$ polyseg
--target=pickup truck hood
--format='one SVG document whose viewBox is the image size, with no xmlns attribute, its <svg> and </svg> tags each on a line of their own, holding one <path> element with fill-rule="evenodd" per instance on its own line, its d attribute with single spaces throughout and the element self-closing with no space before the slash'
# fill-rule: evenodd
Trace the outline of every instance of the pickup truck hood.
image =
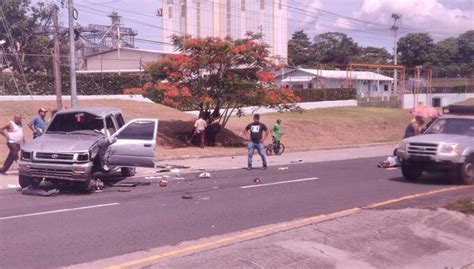
<svg viewBox="0 0 474 269">
<path fill-rule="evenodd" d="M 474 141 L 474 137 L 460 135 L 448 134 L 428 134 L 424 135 L 421 135 L 412 137 L 405 139 L 406 142 L 411 143 L 434 143 L 438 144 L 442 142 L 447 143 L 461 143 L 469 141 Z"/>
<path fill-rule="evenodd" d="M 99 136 L 87 135 L 65 135 L 49 134 L 45 134 L 33 140 L 22 147 L 23 150 L 28 151 L 43 152 L 56 153 L 81 152 L 85 152 L 89 151 L 94 144 L 101 138 Z"/>
</svg>

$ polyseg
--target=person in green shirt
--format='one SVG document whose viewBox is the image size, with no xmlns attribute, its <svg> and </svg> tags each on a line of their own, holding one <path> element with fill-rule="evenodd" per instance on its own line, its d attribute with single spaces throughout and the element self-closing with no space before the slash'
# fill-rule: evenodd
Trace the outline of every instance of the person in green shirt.
<svg viewBox="0 0 474 269">
<path fill-rule="evenodd" d="M 272 131 L 273 135 L 272 136 L 274 140 L 274 145 L 275 147 L 274 150 L 276 154 L 280 149 L 280 141 L 282 133 L 281 130 L 281 125 L 282 121 L 281 119 L 277 119 L 275 124 L 273 126 Z"/>
</svg>

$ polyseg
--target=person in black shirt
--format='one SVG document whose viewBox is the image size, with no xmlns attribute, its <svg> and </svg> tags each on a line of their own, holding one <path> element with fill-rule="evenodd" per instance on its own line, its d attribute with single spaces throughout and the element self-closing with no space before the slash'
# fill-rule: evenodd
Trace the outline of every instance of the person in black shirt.
<svg viewBox="0 0 474 269">
<path fill-rule="evenodd" d="M 245 138 L 249 140 L 248 149 L 248 170 L 252 170 L 252 160 L 255 149 L 257 149 L 258 153 L 261 157 L 263 166 L 263 170 L 267 168 L 266 158 L 265 158 L 263 141 L 268 137 L 268 129 L 265 124 L 261 123 L 259 114 L 255 114 L 253 118 L 254 121 L 246 126 L 244 133 Z"/>
</svg>

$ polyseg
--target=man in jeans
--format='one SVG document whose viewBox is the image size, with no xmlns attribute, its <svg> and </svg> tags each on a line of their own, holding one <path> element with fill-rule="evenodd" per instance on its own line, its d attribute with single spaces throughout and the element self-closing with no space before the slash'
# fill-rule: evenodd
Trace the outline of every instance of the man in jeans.
<svg viewBox="0 0 474 269">
<path fill-rule="evenodd" d="M 255 149 L 257 149 L 258 153 L 261 157 L 263 166 L 263 170 L 267 168 L 267 165 L 264 150 L 264 146 L 263 142 L 268 136 L 268 129 L 265 124 L 261 123 L 259 114 L 255 114 L 253 118 L 254 121 L 246 126 L 244 133 L 245 138 L 251 141 L 248 145 L 248 165 L 247 169 L 250 170 L 252 169 L 252 160 Z"/>
<path fill-rule="evenodd" d="M 15 115 L 13 121 L 9 121 L 6 125 L 0 128 L 0 133 L 6 137 L 7 141 L 7 146 L 9 150 L 9 153 L 6 159 L 2 168 L 0 168 L 0 174 L 5 174 L 13 163 L 15 161 L 18 159 L 18 154 L 20 150 L 20 145 L 25 142 L 23 131 L 22 122 L 22 115 Z"/>
</svg>

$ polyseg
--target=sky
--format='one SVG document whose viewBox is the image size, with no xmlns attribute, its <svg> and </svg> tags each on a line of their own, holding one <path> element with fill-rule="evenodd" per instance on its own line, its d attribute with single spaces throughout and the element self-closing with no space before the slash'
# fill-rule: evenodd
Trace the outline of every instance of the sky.
<svg viewBox="0 0 474 269">
<path fill-rule="evenodd" d="M 362 46 L 369 46 L 384 47 L 391 51 L 393 46 L 393 32 L 389 30 L 393 22 L 392 13 L 397 13 L 402 16 L 400 30 L 400 36 L 413 32 L 427 32 L 437 41 L 449 37 L 454 37 L 466 31 L 474 29 L 474 0 L 288 0 L 289 12 L 289 37 L 294 31 L 303 30 L 312 38 L 317 34 L 332 31 L 343 32 L 347 34 Z M 161 50 L 160 42 L 164 41 L 161 34 L 162 23 L 161 18 L 156 16 L 156 10 L 162 6 L 161 0 L 74 0 L 75 6 L 78 11 L 78 23 L 84 26 L 91 24 L 99 24 L 110 25 L 110 20 L 106 15 L 116 10 L 123 18 L 124 26 L 134 28 L 138 33 L 137 38 L 154 41 L 137 41 L 135 45 L 141 48 Z M 61 12 L 60 22 L 67 27 L 67 9 L 63 8 Z M 42 0 L 46 2 L 62 2 L 59 0 Z"/>
</svg>

